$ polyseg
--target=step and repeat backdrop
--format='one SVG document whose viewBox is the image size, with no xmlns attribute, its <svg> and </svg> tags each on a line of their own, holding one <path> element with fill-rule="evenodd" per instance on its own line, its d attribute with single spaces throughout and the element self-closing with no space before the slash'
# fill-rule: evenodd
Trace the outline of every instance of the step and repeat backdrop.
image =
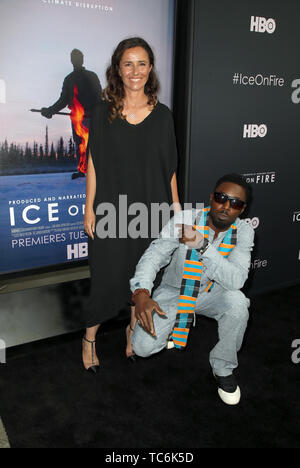
<svg viewBox="0 0 300 468">
<path fill-rule="evenodd" d="M 69 55 L 74 48 L 82 54 L 85 68 L 94 74 L 97 88 L 105 86 L 105 73 L 112 53 L 118 42 L 126 37 L 138 35 L 144 37 L 154 49 L 161 86 L 160 100 L 171 107 L 172 100 L 174 0 L 93 0 L 84 2 L 72 0 L 0 0 L 0 248 L 1 252 L 0 275 L 87 259 L 87 240 L 83 230 L 83 215 L 85 200 L 85 155 L 80 146 L 70 108 L 58 110 L 49 121 L 41 113 L 42 108 L 52 106 L 60 97 L 64 80 L 73 70 Z M 177 47 L 186 64 L 191 59 L 190 71 L 175 69 L 178 76 L 175 99 L 186 94 L 187 82 L 180 74 L 191 77 L 191 108 L 187 115 L 176 115 L 178 131 L 188 123 L 189 139 L 180 141 L 181 153 L 188 147 L 189 171 L 186 181 L 186 201 L 206 203 L 218 177 L 230 172 L 243 173 L 253 188 L 254 200 L 245 217 L 256 231 L 256 242 L 247 289 L 253 293 L 300 281 L 300 200 L 299 191 L 300 159 L 300 73 L 298 55 L 300 32 L 298 24 L 300 5 L 296 0 L 278 1 L 265 0 L 239 1 L 178 1 L 180 14 L 177 23 L 193 31 L 191 48 L 177 40 Z M 189 20 L 185 25 L 184 9 L 188 10 Z M 81 129 L 86 130 L 85 121 Z"/>
<path fill-rule="evenodd" d="M 247 287 L 249 294 L 300 282 L 300 197 L 299 193 L 300 169 L 300 79 L 299 56 L 300 32 L 299 26 L 300 4 L 295 0 L 289 0 L 285 2 L 258 0 L 247 1 L 231 0 L 224 2 L 213 0 L 209 2 L 197 0 L 194 7 L 194 30 L 192 76 L 192 100 L 188 199 L 194 203 L 207 201 L 217 179 L 222 175 L 233 172 L 243 173 L 252 186 L 254 199 L 246 218 L 256 231 L 256 245 L 253 254 L 251 272 Z"/>
<path fill-rule="evenodd" d="M 151 45 L 156 56 L 156 66 L 161 85 L 160 101 L 171 106 L 172 96 L 174 14 L 174 0 L 89 0 L 85 1 L 65 0 L 0 0 L 0 249 L 1 253 L 0 274 L 5 274 L 78 261 L 87 259 L 87 238 L 83 230 L 83 217 L 85 200 L 86 145 L 88 137 L 88 123 L 83 117 L 80 89 L 74 90 L 74 100 L 72 109 L 67 109 L 62 85 L 72 82 L 73 64 L 81 60 L 93 83 L 93 91 L 96 95 L 106 84 L 105 73 L 112 54 L 119 42 L 128 37 L 141 36 Z M 47 109 L 55 104 L 51 119 L 47 119 Z M 87 101 L 95 99 L 86 88 L 84 94 Z M 40 113 L 46 107 L 46 114 Z"/>
</svg>

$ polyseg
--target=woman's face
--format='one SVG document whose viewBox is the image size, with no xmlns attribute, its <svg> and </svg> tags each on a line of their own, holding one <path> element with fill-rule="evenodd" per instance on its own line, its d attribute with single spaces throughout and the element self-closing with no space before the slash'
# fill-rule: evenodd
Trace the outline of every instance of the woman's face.
<svg viewBox="0 0 300 468">
<path fill-rule="evenodd" d="M 141 47 L 137 47 L 128 49 L 124 52 L 120 62 L 119 71 L 121 77 L 124 85 L 125 91 L 139 91 L 144 88 L 148 80 L 150 72 L 152 68 L 147 51 Z"/>
</svg>

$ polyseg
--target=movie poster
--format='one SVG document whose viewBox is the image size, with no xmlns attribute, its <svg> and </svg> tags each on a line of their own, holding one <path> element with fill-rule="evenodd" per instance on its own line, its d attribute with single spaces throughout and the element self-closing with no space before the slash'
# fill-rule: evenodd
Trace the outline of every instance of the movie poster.
<svg viewBox="0 0 300 468">
<path fill-rule="evenodd" d="M 147 40 L 153 48 L 156 56 L 156 65 L 161 84 L 160 101 L 171 106 L 173 46 L 174 0 L 92 0 L 88 1 L 62 0 L 0 0 L 0 249 L 1 253 L 0 274 L 32 269 L 87 259 L 87 238 L 83 229 L 85 198 L 86 152 L 91 110 L 106 84 L 105 73 L 114 49 L 123 38 L 140 36 Z"/>
</svg>

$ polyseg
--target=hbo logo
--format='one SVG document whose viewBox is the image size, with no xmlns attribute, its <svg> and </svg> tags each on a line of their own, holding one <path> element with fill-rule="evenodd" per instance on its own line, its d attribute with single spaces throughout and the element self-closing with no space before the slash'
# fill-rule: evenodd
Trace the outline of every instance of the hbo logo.
<svg viewBox="0 0 300 468">
<path fill-rule="evenodd" d="M 274 32 L 276 28 L 276 24 L 275 20 L 271 18 L 267 20 L 266 18 L 262 17 L 257 17 L 251 16 L 250 28 L 250 32 L 251 31 L 262 33 L 267 32 L 270 34 L 274 33 Z"/>
<path fill-rule="evenodd" d="M 244 127 L 243 134 L 243 138 L 248 138 L 265 137 L 267 133 L 267 126 L 264 124 L 259 125 L 253 124 L 245 124 Z"/>
</svg>

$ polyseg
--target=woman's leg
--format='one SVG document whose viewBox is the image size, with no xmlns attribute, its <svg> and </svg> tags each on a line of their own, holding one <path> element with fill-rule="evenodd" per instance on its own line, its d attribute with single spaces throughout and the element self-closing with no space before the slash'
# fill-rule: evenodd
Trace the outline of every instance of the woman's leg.
<svg viewBox="0 0 300 468">
<path fill-rule="evenodd" d="M 85 369 L 89 369 L 92 366 L 99 366 L 99 360 L 97 356 L 96 351 L 95 343 L 93 344 L 89 342 L 94 342 L 96 339 L 96 335 L 99 329 L 100 325 L 96 325 L 96 326 L 89 328 L 86 329 L 85 339 L 83 339 L 83 343 L 82 354 L 83 362 Z"/>
<path fill-rule="evenodd" d="M 126 356 L 129 357 L 134 355 L 134 353 L 132 349 L 131 338 L 132 335 L 136 325 L 135 308 L 133 305 L 131 308 L 131 318 L 130 323 L 127 327 L 126 332 L 127 341 L 126 352 Z"/>
</svg>

